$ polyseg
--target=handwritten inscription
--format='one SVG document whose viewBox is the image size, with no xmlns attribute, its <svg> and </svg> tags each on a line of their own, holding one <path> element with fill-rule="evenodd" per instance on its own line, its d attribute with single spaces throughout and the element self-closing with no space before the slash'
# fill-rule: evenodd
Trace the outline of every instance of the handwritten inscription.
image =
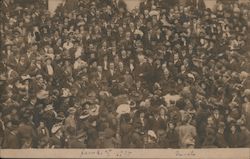
<svg viewBox="0 0 250 159">
<path fill-rule="evenodd" d="M 184 151 L 178 151 L 180 150 L 176 151 L 175 155 L 176 153 L 176 156 L 181 157 L 192 157 L 196 156 L 195 152 L 193 150 L 187 151 L 182 152 Z"/>
<path fill-rule="evenodd" d="M 132 152 L 128 150 L 124 150 L 114 151 L 111 149 L 105 149 L 101 150 L 93 150 L 95 151 L 87 150 L 82 150 L 80 156 L 80 158 L 95 156 L 95 157 L 98 156 L 113 157 L 129 157 L 132 153 Z"/>
</svg>

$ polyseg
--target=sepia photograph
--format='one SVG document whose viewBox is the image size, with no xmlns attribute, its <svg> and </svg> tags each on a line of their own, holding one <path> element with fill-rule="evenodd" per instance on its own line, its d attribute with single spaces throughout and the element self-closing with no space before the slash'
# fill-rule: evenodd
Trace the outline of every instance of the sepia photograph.
<svg viewBox="0 0 250 159">
<path fill-rule="evenodd" d="M 0 23 L 0 158 L 17 157 L 29 158 L 33 155 L 41 157 L 53 157 L 54 151 L 61 157 L 91 158 L 96 157 L 127 158 L 131 157 L 140 158 L 208 158 L 206 152 L 219 158 L 224 156 L 230 159 L 230 154 L 235 155 L 231 159 L 239 158 L 250 159 L 250 0 L 0 0 Z M 201 157 L 198 152 L 206 156 Z"/>
</svg>

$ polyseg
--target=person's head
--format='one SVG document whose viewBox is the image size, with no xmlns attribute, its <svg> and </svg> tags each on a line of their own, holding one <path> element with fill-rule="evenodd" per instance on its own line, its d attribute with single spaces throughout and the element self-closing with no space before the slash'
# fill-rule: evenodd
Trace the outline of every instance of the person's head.
<svg viewBox="0 0 250 159">
<path fill-rule="evenodd" d="M 170 129 L 171 130 L 175 129 L 175 124 L 173 122 L 169 122 L 168 125 Z"/>
<path fill-rule="evenodd" d="M 121 52 L 121 56 L 122 58 L 126 58 L 127 56 L 127 54 L 125 50 L 122 50 Z"/>
<path fill-rule="evenodd" d="M 97 71 L 101 73 L 103 69 L 102 70 L 102 66 L 97 66 Z"/>
<path fill-rule="evenodd" d="M 236 125 L 235 124 L 231 124 L 230 129 L 231 132 L 235 132 L 236 130 Z"/>
<path fill-rule="evenodd" d="M 126 39 L 131 39 L 131 33 L 130 32 L 126 32 Z"/>
<path fill-rule="evenodd" d="M 145 114 L 142 110 L 139 114 L 139 118 L 144 118 L 145 116 Z"/>
<path fill-rule="evenodd" d="M 22 56 L 20 58 L 20 63 L 24 64 L 26 59 L 24 58 L 26 57 Z"/>
<path fill-rule="evenodd" d="M 93 68 L 97 68 L 97 61 L 93 61 L 91 65 L 92 67 Z"/>
<path fill-rule="evenodd" d="M 165 115 L 166 113 L 166 109 L 162 108 L 160 108 L 159 113 L 161 115 Z"/>
<path fill-rule="evenodd" d="M 243 131 L 247 129 L 246 125 L 245 124 L 241 124 L 240 126 L 240 130 Z"/>
<path fill-rule="evenodd" d="M 39 123 L 40 127 L 43 127 L 41 128 L 45 127 L 44 121 L 40 121 Z"/>
<path fill-rule="evenodd" d="M 118 65 L 119 69 L 122 70 L 124 69 L 124 66 L 122 62 L 119 62 Z"/>
<path fill-rule="evenodd" d="M 109 64 L 109 68 L 112 70 L 116 69 L 115 68 L 115 66 L 113 62 L 112 62 Z"/>
<path fill-rule="evenodd" d="M 163 72 L 165 79 L 168 79 L 169 75 L 169 71 L 166 67 L 163 71 Z"/>
<path fill-rule="evenodd" d="M 215 109 L 213 112 L 214 115 L 217 116 L 220 114 L 218 109 Z"/>
<path fill-rule="evenodd" d="M 213 125 L 214 123 L 213 119 L 210 115 L 210 117 L 208 117 L 207 121 L 208 125 Z"/>
<path fill-rule="evenodd" d="M 121 35 L 123 32 L 123 27 L 119 26 L 121 27 L 118 27 L 118 31 Z"/>
</svg>

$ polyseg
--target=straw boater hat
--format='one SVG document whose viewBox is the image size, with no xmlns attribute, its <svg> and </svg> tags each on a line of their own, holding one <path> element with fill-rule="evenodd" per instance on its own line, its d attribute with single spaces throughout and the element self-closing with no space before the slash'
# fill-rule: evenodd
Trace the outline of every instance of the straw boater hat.
<svg viewBox="0 0 250 159">
<path fill-rule="evenodd" d="M 58 132 L 61 128 L 62 127 L 61 124 L 57 124 L 53 125 L 53 126 L 51 130 L 51 133 L 54 134 Z"/>
<path fill-rule="evenodd" d="M 152 130 L 148 130 L 148 136 L 153 137 L 151 138 L 157 139 L 157 137 L 154 131 Z"/>
<path fill-rule="evenodd" d="M 22 76 L 21 77 L 22 81 L 28 80 L 32 80 L 31 79 L 30 75 L 24 75 Z"/>
<path fill-rule="evenodd" d="M 40 90 L 36 95 L 38 99 L 44 99 L 48 98 L 49 94 L 49 91 L 44 90 Z"/>
<path fill-rule="evenodd" d="M 131 110 L 130 105 L 126 104 L 122 104 L 118 106 L 116 112 L 117 113 L 121 115 L 122 114 L 130 113 L 130 108 Z"/>
<path fill-rule="evenodd" d="M 79 119 L 83 120 L 88 118 L 90 115 L 88 111 L 86 110 L 84 110 L 79 117 Z"/>
<path fill-rule="evenodd" d="M 69 113 L 70 114 L 74 114 L 76 112 L 76 108 L 72 107 L 71 107 L 67 110 Z"/>
</svg>

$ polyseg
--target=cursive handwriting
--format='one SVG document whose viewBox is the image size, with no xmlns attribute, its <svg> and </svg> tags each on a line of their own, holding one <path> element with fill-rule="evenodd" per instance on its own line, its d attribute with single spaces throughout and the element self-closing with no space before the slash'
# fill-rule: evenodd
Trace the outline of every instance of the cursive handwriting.
<svg viewBox="0 0 250 159">
<path fill-rule="evenodd" d="M 181 157 L 191 157 L 192 155 L 192 157 L 196 156 L 195 152 L 193 150 L 187 151 L 182 152 L 178 150 L 177 152 L 176 150 L 176 154 L 175 152 L 176 156 Z"/>
<path fill-rule="evenodd" d="M 125 150 L 113 151 L 112 149 L 108 149 L 98 150 L 93 151 L 85 149 L 81 151 L 80 158 L 82 158 L 94 156 L 98 156 L 113 157 L 129 157 L 132 153 L 131 151 Z"/>
</svg>

